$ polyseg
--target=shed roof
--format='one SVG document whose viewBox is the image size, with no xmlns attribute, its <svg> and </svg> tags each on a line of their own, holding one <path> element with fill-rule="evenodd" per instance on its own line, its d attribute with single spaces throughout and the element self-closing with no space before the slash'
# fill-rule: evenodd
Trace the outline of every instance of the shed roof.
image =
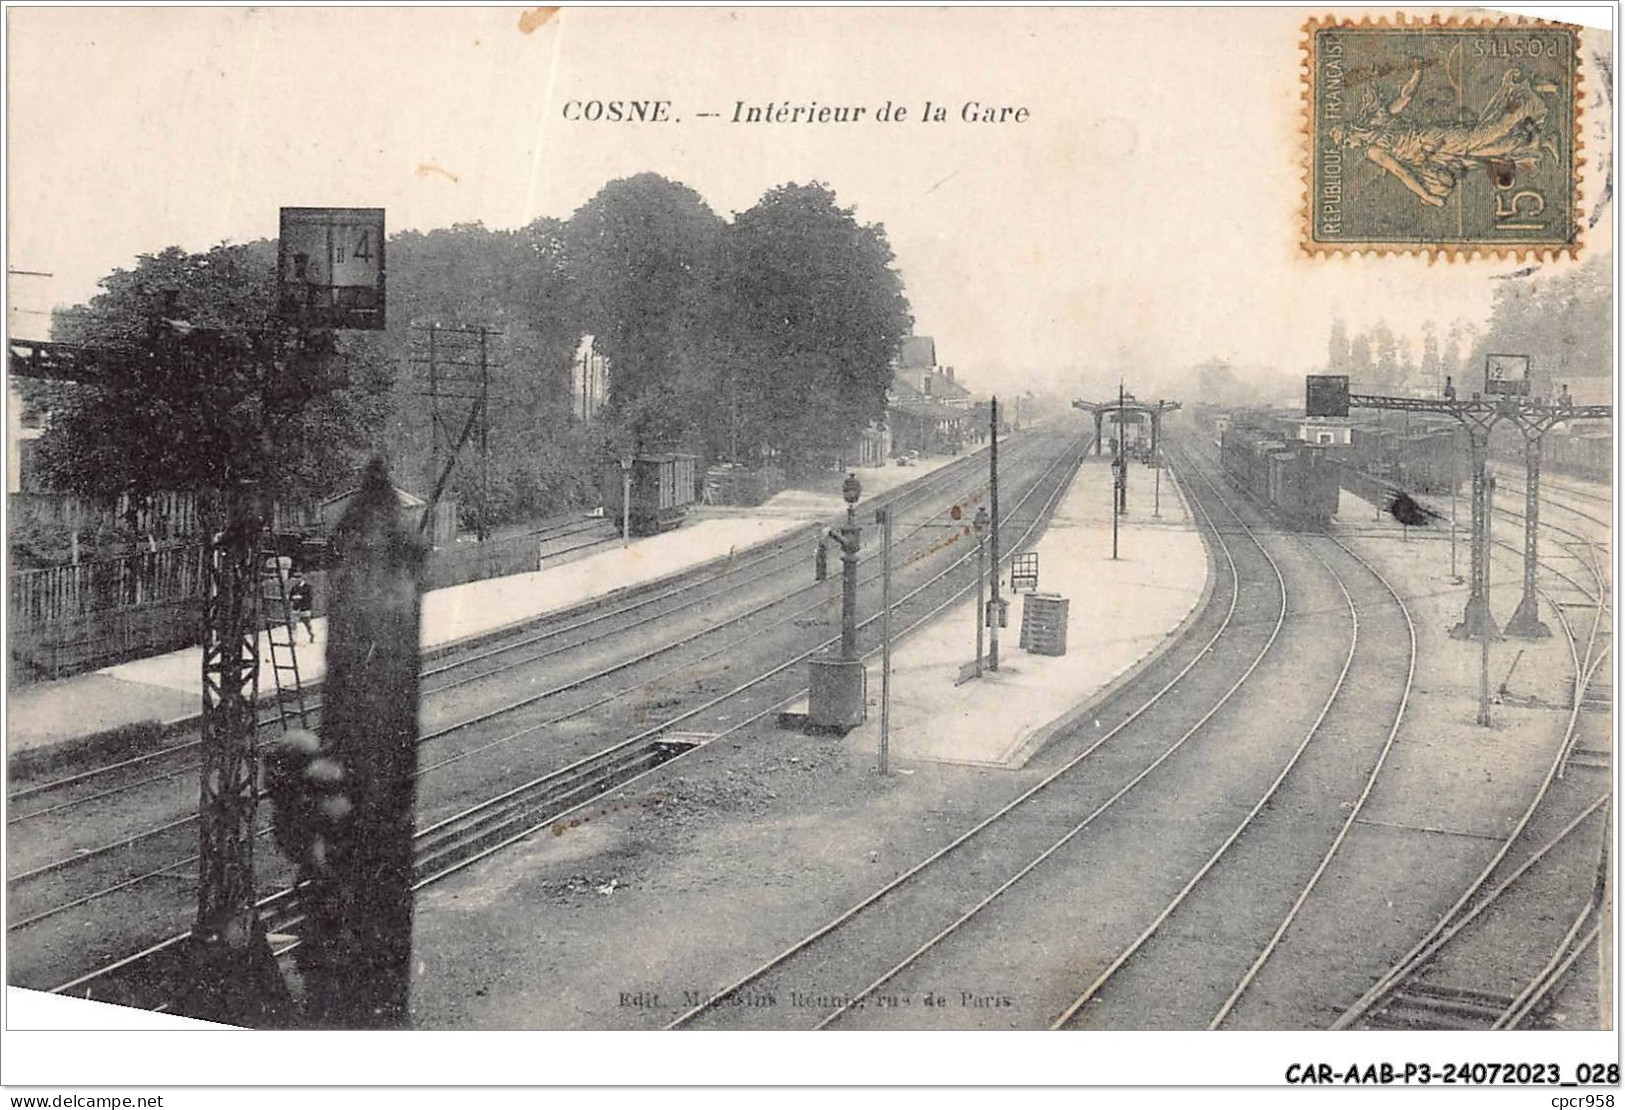
<svg viewBox="0 0 1625 1110">
<path fill-rule="evenodd" d="M 426 500 L 397 487 L 391 487 L 399 506 L 410 508 L 421 507 L 427 504 Z M 320 501 L 318 505 L 325 507 L 354 496 L 359 490 L 360 486 L 354 486 Z"/>
</svg>

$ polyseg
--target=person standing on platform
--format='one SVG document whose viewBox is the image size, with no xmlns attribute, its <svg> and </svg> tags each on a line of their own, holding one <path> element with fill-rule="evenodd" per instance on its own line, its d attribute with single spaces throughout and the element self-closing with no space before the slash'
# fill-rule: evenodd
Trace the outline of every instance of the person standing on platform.
<svg viewBox="0 0 1625 1110">
<path fill-rule="evenodd" d="M 313 598 L 313 587 L 301 572 L 295 571 L 289 585 L 289 612 L 290 634 L 295 630 L 296 622 L 304 624 L 310 642 L 314 644 L 314 634 L 312 620 Z"/>
</svg>

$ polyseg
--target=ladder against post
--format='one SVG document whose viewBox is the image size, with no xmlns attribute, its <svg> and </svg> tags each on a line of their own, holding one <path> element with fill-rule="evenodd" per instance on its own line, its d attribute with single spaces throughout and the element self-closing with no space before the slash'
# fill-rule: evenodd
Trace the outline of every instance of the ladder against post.
<svg viewBox="0 0 1625 1110">
<path fill-rule="evenodd" d="M 276 688 L 275 707 L 279 724 L 285 732 L 296 722 L 300 728 L 309 728 L 295 643 L 295 619 L 289 592 L 292 559 L 269 547 L 264 549 L 258 563 L 260 570 L 259 592 L 263 628 L 270 651 L 273 678 Z"/>
</svg>

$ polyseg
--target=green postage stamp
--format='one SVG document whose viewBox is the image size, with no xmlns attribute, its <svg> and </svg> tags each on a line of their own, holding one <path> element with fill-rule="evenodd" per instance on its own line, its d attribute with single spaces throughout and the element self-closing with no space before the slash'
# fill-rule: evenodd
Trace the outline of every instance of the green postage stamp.
<svg viewBox="0 0 1625 1110">
<path fill-rule="evenodd" d="M 1310 20 L 1306 28 L 1308 70 L 1306 137 L 1310 144 L 1303 248 L 1307 251 L 1572 252 L 1578 247 L 1577 182 L 1578 30 L 1567 26 L 1509 22 L 1384 24 Z"/>
</svg>

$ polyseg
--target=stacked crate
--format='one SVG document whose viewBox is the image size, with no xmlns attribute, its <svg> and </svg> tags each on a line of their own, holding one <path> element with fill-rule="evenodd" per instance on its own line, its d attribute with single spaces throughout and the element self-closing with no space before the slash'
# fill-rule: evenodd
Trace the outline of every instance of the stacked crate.
<svg viewBox="0 0 1625 1110">
<path fill-rule="evenodd" d="M 1057 656 L 1066 655 L 1069 599 L 1053 593 L 1031 593 L 1023 595 L 1022 616 L 1019 644 L 1022 649 L 1035 654 Z"/>
</svg>

